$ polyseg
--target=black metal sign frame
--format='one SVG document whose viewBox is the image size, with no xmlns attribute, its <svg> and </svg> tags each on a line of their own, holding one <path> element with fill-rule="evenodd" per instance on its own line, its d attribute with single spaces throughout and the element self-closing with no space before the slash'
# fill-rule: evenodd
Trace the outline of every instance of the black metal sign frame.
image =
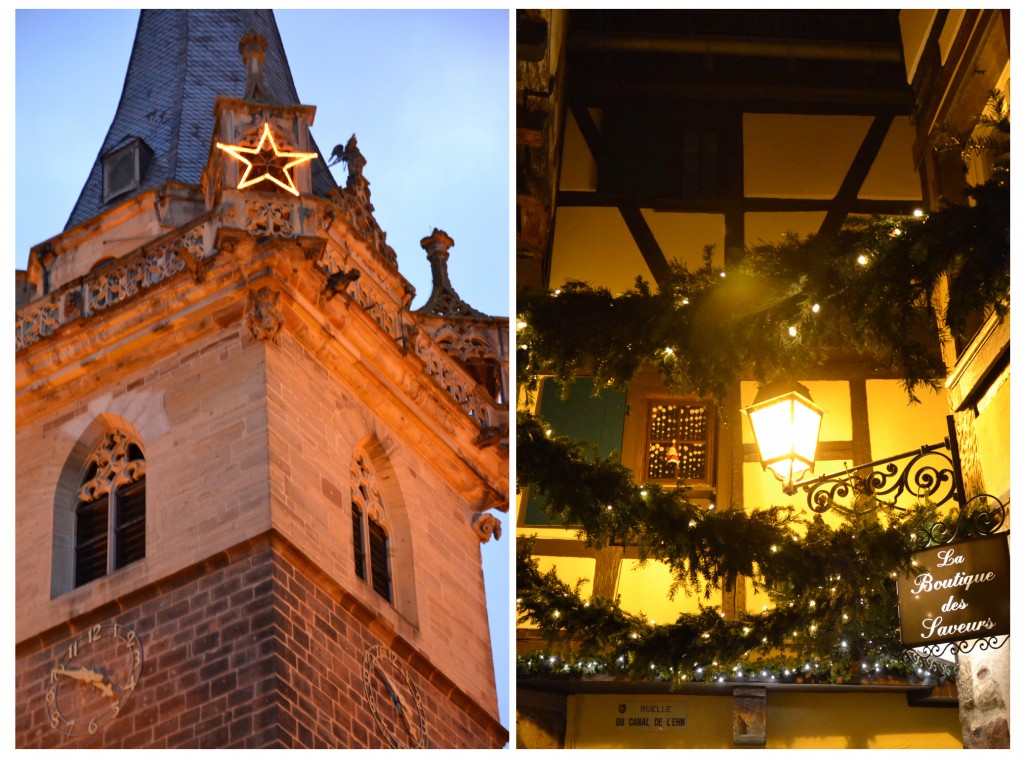
<svg viewBox="0 0 1024 758">
<path fill-rule="evenodd" d="M 1010 633 L 1010 583 L 1009 532 L 986 537 L 936 546 L 914 553 L 914 560 L 919 570 L 915 574 L 897 578 L 901 641 L 906 648 L 930 648 L 930 654 L 937 655 L 944 649 L 952 651 L 949 644 L 972 640 L 974 646 L 982 639 L 991 647 L 1000 647 L 991 640 Z M 952 647 L 959 651 L 967 652 L 958 644 Z"/>
</svg>

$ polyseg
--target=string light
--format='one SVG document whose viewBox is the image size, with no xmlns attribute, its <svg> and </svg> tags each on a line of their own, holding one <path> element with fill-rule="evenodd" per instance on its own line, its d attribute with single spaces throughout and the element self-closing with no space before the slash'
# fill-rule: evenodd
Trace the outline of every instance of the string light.
<svg viewBox="0 0 1024 758">
<path fill-rule="evenodd" d="M 280 151 L 271 132 L 269 122 L 264 122 L 259 142 L 255 148 L 238 145 L 229 145 L 219 142 L 215 143 L 216 147 L 231 155 L 246 166 L 237 186 L 240 190 L 267 180 L 296 196 L 300 195 L 289 170 L 306 163 L 317 157 L 317 152 Z M 244 156 L 249 155 L 256 156 L 269 152 L 273 153 L 272 161 L 264 158 L 265 170 L 257 177 L 249 178 L 254 168 L 254 161 Z M 272 167 L 284 177 L 284 181 L 270 173 Z M 282 158 L 287 160 L 284 164 L 279 165 Z M 269 149 L 265 146 L 269 143 Z"/>
<path fill-rule="evenodd" d="M 816 304 L 813 304 L 811 309 L 813 313 L 819 313 L 820 311 L 820 306 L 818 303 L 814 303 Z"/>
<path fill-rule="evenodd" d="M 857 258 L 856 261 L 860 266 L 866 266 L 868 262 L 868 258 L 864 254 L 860 254 Z"/>
</svg>

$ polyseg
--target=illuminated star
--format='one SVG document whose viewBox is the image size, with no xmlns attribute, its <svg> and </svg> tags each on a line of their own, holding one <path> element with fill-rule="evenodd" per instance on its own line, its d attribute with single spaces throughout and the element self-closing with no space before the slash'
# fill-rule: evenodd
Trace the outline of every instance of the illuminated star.
<svg viewBox="0 0 1024 758">
<path fill-rule="evenodd" d="M 279 149 L 270 130 L 269 123 L 265 122 L 260 140 L 255 148 L 238 145 L 226 145 L 217 141 L 216 146 L 247 165 L 238 185 L 238 189 L 243 189 L 266 180 L 297 196 L 300 194 L 288 170 L 309 161 L 318 156 L 316 152 L 284 152 Z M 262 173 L 250 179 L 254 171 Z M 254 156 L 250 160 L 247 155 Z"/>
</svg>

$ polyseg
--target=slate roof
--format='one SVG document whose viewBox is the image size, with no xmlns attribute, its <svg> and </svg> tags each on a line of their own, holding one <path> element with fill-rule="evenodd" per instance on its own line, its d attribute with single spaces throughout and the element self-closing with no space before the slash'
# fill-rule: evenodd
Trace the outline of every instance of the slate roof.
<svg viewBox="0 0 1024 758">
<path fill-rule="evenodd" d="M 214 102 L 217 96 L 244 97 L 246 72 L 238 48 L 241 37 L 252 29 L 267 38 L 266 61 L 263 67 L 264 82 L 270 99 L 281 104 L 298 104 L 299 100 L 272 10 L 187 10 L 142 10 L 118 108 L 87 180 L 64 229 L 73 227 L 132 196 L 169 181 L 197 184 L 208 157 L 214 122 Z M 101 156 L 139 136 L 155 152 L 139 190 L 103 204 Z M 337 187 L 321 154 L 313 168 L 313 192 L 321 195 Z"/>
</svg>

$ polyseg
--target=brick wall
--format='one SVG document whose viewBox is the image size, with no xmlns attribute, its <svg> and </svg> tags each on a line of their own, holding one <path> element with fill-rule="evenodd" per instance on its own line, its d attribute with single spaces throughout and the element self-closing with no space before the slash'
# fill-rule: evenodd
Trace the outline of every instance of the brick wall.
<svg viewBox="0 0 1024 758">
<path fill-rule="evenodd" d="M 16 745 L 20 748 L 73 747 L 170 747 L 193 748 L 232 747 L 388 747 L 369 710 L 362 683 L 362 657 L 368 646 L 390 647 L 405 662 L 426 710 L 426 737 L 429 747 L 500 747 L 507 737 L 503 729 L 371 612 L 305 559 L 289 542 L 269 533 L 222 553 L 186 570 L 19 644 L 16 657 Z M 50 728 L 45 700 L 50 671 L 71 642 L 95 624 L 114 620 L 136 631 L 143 650 L 142 673 L 134 693 L 119 715 L 94 735 L 67 738 Z"/>
</svg>

